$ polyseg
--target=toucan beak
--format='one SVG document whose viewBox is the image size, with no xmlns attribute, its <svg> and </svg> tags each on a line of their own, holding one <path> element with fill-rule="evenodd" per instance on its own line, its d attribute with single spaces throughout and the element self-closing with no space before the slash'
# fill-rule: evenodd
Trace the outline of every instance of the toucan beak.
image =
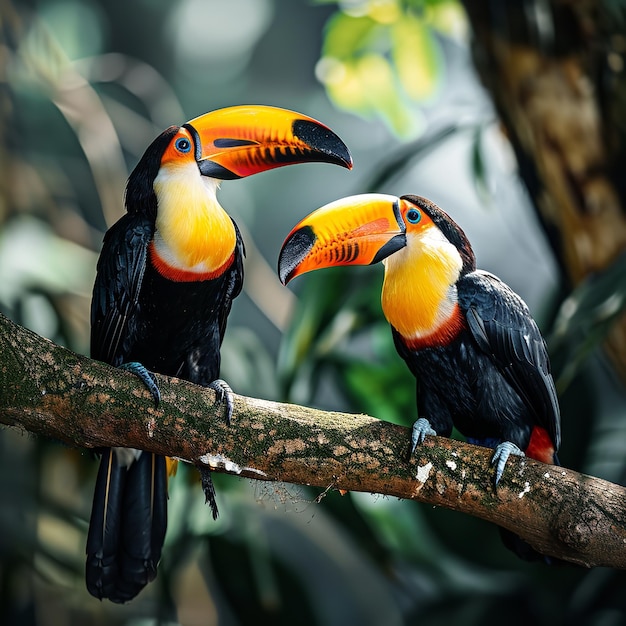
<svg viewBox="0 0 626 626">
<path fill-rule="evenodd" d="M 184 125 L 195 140 L 195 158 L 203 175 L 223 180 L 241 178 L 274 168 L 304 162 L 323 162 L 340 165 L 351 170 L 352 159 L 347 147 L 339 137 L 325 125 L 314 119 L 293 111 L 269 106 L 248 105 L 219 109 L 198 117 Z"/>
<path fill-rule="evenodd" d="M 380 261 L 406 245 L 405 225 L 400 212 L 401 198 L 383 194 L 361 194 L 337 200 L 313 212 L 296 225 L 284 242 L 279 255 L 278 271 L 281 282 L 285 285 L 296 276 L 317 269 L 346 265 L 369 265 Z"/>
</svg>

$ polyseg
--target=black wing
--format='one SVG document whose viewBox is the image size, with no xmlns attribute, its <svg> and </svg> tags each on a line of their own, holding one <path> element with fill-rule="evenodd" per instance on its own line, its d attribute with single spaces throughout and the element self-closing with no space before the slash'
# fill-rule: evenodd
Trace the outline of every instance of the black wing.
<svg viewBox="0 0 626 626">
<path fill-rule="evenodd" d="M 516 391 L 535 417 L 537 424 L 546 428 L 557 450 L 560 444 L 560 412 L 545 342 L 524 301 L 504 283 L 494 275 L 479 270 L 464 276 L 458 283 L 459 304 L 465 313 L 470 331 L 480 348 L 490 356 L 507 381 Z"/>
<path fill-rule="evenodd" d="M 127 348 L 125 344 L 130 335 L 138 312 L 138 301 L 147 260 L 148 246 L 154 232 L 154 220 L 147 216 L 135 213 L 125 215 L 107 231 L 97 266 L 97 273 L 93 293 L 91 311 L 91 357 L 118 366 L 125 361 Z"/>
<path fill-rule="evenodd" d="M 232 265 L 228 268 L 224 288 L 223 294 L 219 296 L 219 300 L 222 304 L 218 312 L 219 321 L 220 345 L 224 337 L 227 321 L 231 308 L 233 299 L 239 295 L 243 287 L 244 273 L 243 265 L 245 254 L 245 248 L 241 234 L 237 225 L 233 219 L 233 223 L 236 233 L 236 244 L 234 252 L 234 257 Z"/>
</svg>

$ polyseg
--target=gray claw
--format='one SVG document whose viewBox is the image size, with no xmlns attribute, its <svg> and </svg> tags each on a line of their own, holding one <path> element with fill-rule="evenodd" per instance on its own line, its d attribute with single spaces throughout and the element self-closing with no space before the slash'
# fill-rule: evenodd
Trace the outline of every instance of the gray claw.
<svg viewBox="0 0 626 626">
<path fill-rule="evenodd" d="M 217 404 L 219 408 L 224 402 L 226 405 L 226 423 L 230 426 L 234 405 L 234 393 L 228 384 L 223 379 L 216 379 L 207 386 L 217 393 Z"/>
<path fill-rule="evenodd" d="M 506 440 L 498 445 L 495 450 L 491 460 L 491 465 L 495 465 L 496 468 L 494 485 L 497 486 L 501 478 L 508 459 L 510 455 L 525 456 L 524 452 L 515 444 Z"/>
<path fill-rule="evenodd" d="M 156 376 L 143 365 L 138 362 L 128 362 L 120 365 L 119 369 L 132 373 L 139 378 L 150 392 L 155 402 L 155 408 L 158 408 L 161 397 L 159 388 L 156 381 Z"/>
<path fill-rule="evenodd" d="M 417 445 L 423 443 L 426 435 L 436 436 L 437 434 L 435 430 L 431 426 L 429 421 L 425 418 L 419 418 L 413 425 L 412 429 L 411 444 L 411 455 L 413 454 Z"/>
</svg>

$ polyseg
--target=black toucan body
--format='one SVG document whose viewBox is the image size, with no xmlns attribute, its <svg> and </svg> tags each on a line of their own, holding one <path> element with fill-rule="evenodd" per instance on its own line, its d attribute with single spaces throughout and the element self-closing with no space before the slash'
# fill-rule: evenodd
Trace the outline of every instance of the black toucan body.
<svg viewBox="0 0 626 626">
<path fill-rule="evenodd" d="M 313 212 L 293 229 L 280 250 L 279 275 L 283 283 L 305 272 L 330 266 L 371 264 L 382 260 L 385 270 L 381 308 L 391 326 L 396 349 L 417 380 L 418 419 L 413 427 L 412 450 L 428 435 L 450 436 L 454 425 L 472 443 L 494 448 L 495 484 L 499 482 L 510 454 L 524 455 L 549 464 L 559 464 L 556 455 L 560 441 L 560 413 L 545 342 L 524 301 L 505 284 L 491 273 L 476 269 L 474 253 L 462 229 L 435 204 L 419 196 L 398 197 L 381 194 L 367 194 L 341 199 Z M 502 529 L 505 544 L 523 558 L 549 560 L 511 532 Z"/>
<path fill-rule="evenodd" d="M 303 115 L 274 107 L 242 106 L 213 111 L 179 127 L 170 127 L 152 142 L 128 179 L 125 200 L 127 213 L 107 231 L 98 263 L 91 310 L 91 357 L 138 373 L 151 387 L 158 400 L 158 389 L 150 379 L 151 372 L 179 377 L 203 386 L 213 386 L 221 393 L 230 390 L 219 378 L 220 348 L 232 302 L 242 289 L 244 246 L 238 228 L 217 201 L 216 193 L 220 182 L 295 163 L 318 161 L 351 167 L 351 158 L 345 144 L 326 126 Z M 86 584 L 91 595 L 123 603 L 133 598 L 155 575 L 164 540 L 167 516 L 167 478 L 173 462 L 163 457 L 126 448 L 104 449 L 96 484 L 87 545 Z M 217 515 L 210 476 L 203 476 L 207 497 Z"/>
</svg>

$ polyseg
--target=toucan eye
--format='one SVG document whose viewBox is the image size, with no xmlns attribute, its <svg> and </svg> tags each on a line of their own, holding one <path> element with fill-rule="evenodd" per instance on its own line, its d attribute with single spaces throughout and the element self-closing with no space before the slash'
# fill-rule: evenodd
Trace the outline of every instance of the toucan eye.
<svg viewBox="0 0 626 626">
<path fill-rule="evenodd" d="M 412 224 L 417 224 L 421 219 L 421 213 L 419 210 L 412 208 L 406 214 L 406 220 Z"/>
<path fill-rule="evenodd" d="M 183 137 L 176 140 L 175 145 L 176 149 L 181 153 L 187 153 L 190 151 L 191 147 L 191 143 L 188 139 Z"/>
</svg>

